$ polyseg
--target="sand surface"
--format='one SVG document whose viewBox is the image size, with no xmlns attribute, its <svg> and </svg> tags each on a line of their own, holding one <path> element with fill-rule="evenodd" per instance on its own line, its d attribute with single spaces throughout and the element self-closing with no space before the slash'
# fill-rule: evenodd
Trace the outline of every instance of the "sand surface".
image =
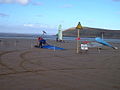
<svg viewBox="0 0 120 90">
<path fill-rule="evenodd" d="M 65 50 L 55 50 L 57 51 L 52 50 L 36 48 L 33 46 L 36 44 L 36 40 L 24 39 L 0 39 L 0 90 L 120 90 L 120 47 L 120 43 L 112 43 L 112 45 L 117 46 L 119 49 L 117 50 L 107 47 L 104 46 L 102 50 L 98 52 L 97 48 L 89 48 L 88 52 L 86 53 L 82 53 L 76 54 L 76 41 L 65 41 L 65 43 L 56 42 L 52 40 L 48 40 L 49 44 L 65 48 Z"/>
</svg>

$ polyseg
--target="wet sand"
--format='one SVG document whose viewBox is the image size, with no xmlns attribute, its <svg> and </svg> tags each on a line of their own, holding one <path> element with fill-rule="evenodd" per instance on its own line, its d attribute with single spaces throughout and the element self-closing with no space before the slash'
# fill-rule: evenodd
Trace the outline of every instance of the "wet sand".
<svg viewBox="0 0 120 90">
<path fill-rule="evenodd" d="M 98 52 L 97 48 L 89 48 L 88 52 L 86 53 L 82 53 L 76 54 L 76 41 L 65 41 L 65 43 L 56 42 L 52 40 L 48 40 L 49 44 L 65 48 L 65 50 L 55 50 L 57 51 L 45 49 L 35 48 L 34 45 L 36 45 L 36 40 L 24 39 L 0 39 L 0 90 L 120 90 L 120 49 L 116 50 L 104 46 L 102 50 Z M 119 48 L 120 48 L 120 43 L 110 43 Z"/>
</svg>

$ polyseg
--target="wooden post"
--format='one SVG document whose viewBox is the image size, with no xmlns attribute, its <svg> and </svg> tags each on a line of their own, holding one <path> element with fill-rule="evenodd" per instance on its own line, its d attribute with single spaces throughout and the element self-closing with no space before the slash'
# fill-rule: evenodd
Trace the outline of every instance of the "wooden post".
<svg viewBox="0 0 120 90">
<path fill-rule="evenodd" d="M 80 49 L 80 47 L 79 49 L 80 43 L 78 39 L 80 38 L 80 29 L 77 29 L 77 35 L 78 33 L 77 38 L 77 53 L 79 53 Z"/>
<path fill-rule="evenodd" d="M 102 40 L 104 37 L 104 32 L 101 32 L 102 36 Z"/>
<path fill-rule="evenodd" d="M 80 29 L 82 29 L 82 27 L 79 21 L 78 24 L 76 28 L 77 30 L 77 53 L 81 52 L 80 51 L 80 40 L 79 42 L 80 38 Z"/>
</svg>

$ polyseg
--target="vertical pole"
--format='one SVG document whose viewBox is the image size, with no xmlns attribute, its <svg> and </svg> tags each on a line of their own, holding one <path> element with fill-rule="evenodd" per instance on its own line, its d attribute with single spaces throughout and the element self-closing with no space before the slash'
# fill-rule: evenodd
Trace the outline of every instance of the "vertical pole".
<svg viewBox="0 0 120 90">
<path fill-rule="evenodd" d="M 55 51 L 55 44 L 54 46 L 54 53 Z"/>
<path fill-rule="evenodd" d="M 55 56 L 55 51 L 56 53 L 55 47 L 55 43 L 54 45 L 53 48 L 54 46 L 53 52 L 53 56 Z"/>
<path fill-rule="evenodd" d="M 17 42 L 17 41 L 15 40 L 14 45 L 16 48 Z"/>
<path fill-rule="evenodd" d="M 103 35 L 104 33 L 102 31 L 102 38 L 103 40 Z"/>
<path fill-rule="evenodd" d="M 30 48 L 32 48 L 33 47 L 32 40 L 30 40 Z"/>
<path fill-rule="evenodd" d="M 77 29 L 78 33 L 77 31 L 77 53 L 79 53 L 80 49 L 79 48 L 80 42 L 79 44 L 80 33 L 80 29 Z"/>
<path fill-rule="evenodd" d="M 0 39 L 0 48 L 2 46 L 1 41 Z"/>
<path fill-rule="evenodd" d="M 79 53 L 80 49 L 80 41 L 79 43 L 80 37 L 80 29 L 82 29 L 82 27 L 79 21 L 78 24 L 76 28 L 77 30 L 77 53 Z"/>
</svg>

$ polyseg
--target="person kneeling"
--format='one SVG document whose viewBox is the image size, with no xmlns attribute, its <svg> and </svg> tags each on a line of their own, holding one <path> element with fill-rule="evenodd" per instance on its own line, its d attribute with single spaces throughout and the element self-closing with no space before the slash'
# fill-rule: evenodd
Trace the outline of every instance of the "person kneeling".
<svg viewBox="0 0 120 90">
<path fill-rule="evenodd" d="M 39 37 L 38 39 L 39 45 L 38 43 L 38 47 L 42 48 L 44 44 L 45 46 L 47 44 L 46 40 L 41 37 Z"/>
</svg>

